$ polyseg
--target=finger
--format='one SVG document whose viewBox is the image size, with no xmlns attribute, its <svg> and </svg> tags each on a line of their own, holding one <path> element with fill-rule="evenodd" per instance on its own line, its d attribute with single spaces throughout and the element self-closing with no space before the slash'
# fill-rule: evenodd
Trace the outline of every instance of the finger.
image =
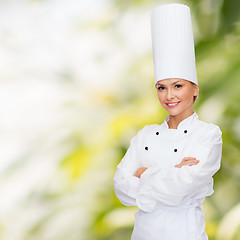
<svg viewBox="0 0 240 240">
<path fill-rule="evenodd" d="M 189 165 L 188 163 L 189 166 L 196 165 L 200 162 L 197 161 L 195 161 L 191 162 Z"/>
<path fill-rule="evenodd" d="M 191 159 L 185 160 L 184 160 L 180 163 L 176 165 L 175 166 L 175 167 L 180 168 L 184 165 L 190 165 L 188 166 L 193 165 L 195 164 L 195 165 L 199 163 L 199 159 L 198 161 L 195 157 L 194 160 L 192 157 Z"/>
<path fill-rule="evenodd" d="M 188 163 L 192 161 L 197 161 L 197 159 L 189 159 L 181 162 Z"/>
<path fill-rule="evenodd" d="M 195 157 L 184 157 L 183 160 L 187 160 L 196 159 Z"/>
<path fill-rule="evenodd" d="M 187 166 L 192 166 L 197 165 L 197 163 L 193 163 Z"/>
<path fill-rule="evenodd" d="M 184 157 L 184 159 L 191 159 L 196 157 Z"/>
<path fill-rule="evenodd" d="M 186 165 L 195 164 L 199 163 L 199 160 L 189 160 L 184 162 L 183 161 L 182 165 Z"/>
<path fill-rule="evenodd" d="M 193 160 L 188 160 L 183 162 L 187 164 L 188 164 L 192 162 L 199 162 L 199 160 L 195 159 Z"/>
</svg>

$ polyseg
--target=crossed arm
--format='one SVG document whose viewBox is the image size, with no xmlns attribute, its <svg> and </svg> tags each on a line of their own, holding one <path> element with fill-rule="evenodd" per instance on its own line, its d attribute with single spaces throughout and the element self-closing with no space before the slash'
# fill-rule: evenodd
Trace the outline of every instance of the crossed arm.
<svg viewBox="0 0 240 240">
<path fill-rule="evenodd" d="M 180 164 L 175 165 L 175 167 L 180 168 L 185 165 L 186 166 L 191 166 L 195 165 L 199 163 L 199 160 L 195 159 L 197 158 L 191 157 L 184 157 Z M 139 168 L 138 168 L 136 172 L 135 171 L 134 176 L 138 177 L 139 179 L 141 176 L 145 171 L 146 170 L 149 168 L 145 167 L 141 167 Z"/>
<path fill-rule="evenodd" d="M 167 205 L 176 206 L 183 204 L 188 197 L 188 196 L 203 189 L 202 196 L 206 196 L 211 193 L 211 188 L 207 187 L 211 181 L 212 177 L 220 167 L 222 145 L 221 132 L 219 128 L 213 127 L 209 127 L 199 138 L 193 148 L 192 151 L 194 157 L 186 157 L 178 164 L 173 167 L 164 168 L 152 167 L 142 167 L 136 170 L 136 138 L 133 139 L 127 153 L 118 166 L 117 171 L 114 177 L 114 183 L 116 195 L 123 204 L 127 206 L 137 206 L 143 210 L 149 212 L 153 210 L 157 201 Z"/>
</svg>

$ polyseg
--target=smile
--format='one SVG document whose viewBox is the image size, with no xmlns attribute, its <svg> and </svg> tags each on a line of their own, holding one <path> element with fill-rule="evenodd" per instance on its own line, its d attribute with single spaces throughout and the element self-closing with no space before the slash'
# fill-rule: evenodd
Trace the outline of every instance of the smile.
<svg viewBox="0 0 240 240">
<path fill-rule="evenodd" d="M 176 106 L 181 102 L 179 101 L 180 102 L 172 103 L 166 103 L 167 106 L 171 108 L 175 107 Z"/>
</svg>

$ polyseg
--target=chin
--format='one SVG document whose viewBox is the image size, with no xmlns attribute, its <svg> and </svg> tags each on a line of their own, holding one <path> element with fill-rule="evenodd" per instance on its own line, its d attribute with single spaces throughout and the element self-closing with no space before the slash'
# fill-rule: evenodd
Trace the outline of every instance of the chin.
<svg viewBox="0 0 240 240">
<path fill-rule="evenodd" d="M 166 111 L 170 114 L 169 115 L 175 116 L 180 114 L 184 112 L 183 110 L 179 110 L 175 109 L 177 110 L 173 109 L 168 110 Z"/>
</svg>

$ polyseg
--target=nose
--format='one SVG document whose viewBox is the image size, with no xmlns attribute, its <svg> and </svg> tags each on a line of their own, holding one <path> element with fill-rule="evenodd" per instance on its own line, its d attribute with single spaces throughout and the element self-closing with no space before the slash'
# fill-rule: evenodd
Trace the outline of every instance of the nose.
<svg viewBox="0 0 240 240">
<path fill-rule="evenodd" d="M 171 88 L 169 88 L 167 92 L 167 100 L 173 99 L 174 98 L 174 94 Z"/>
</svg>

